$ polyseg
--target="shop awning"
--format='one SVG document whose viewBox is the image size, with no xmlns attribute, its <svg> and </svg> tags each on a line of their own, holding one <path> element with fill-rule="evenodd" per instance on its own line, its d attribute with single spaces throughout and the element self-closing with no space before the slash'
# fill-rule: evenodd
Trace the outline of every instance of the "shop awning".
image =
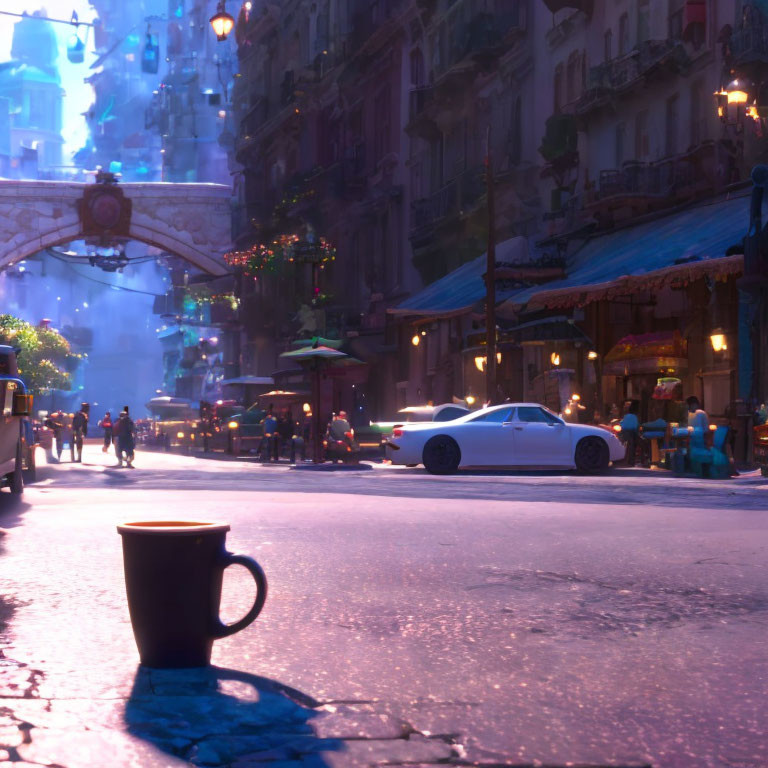
<svg viewBox="0 0 768 768">
<path fill-rule="evenodd" d="M 592 341 L 581 329 L 577 327 L 571 318 L 564 316 L 556 316 L 525 322 L 507 330 L 506 333 L 512 335 L 520 344 L 548 342 L 581 342 L 592 346 Z"/>
<path fill-rule="evenodd" d="M 266 385 L 270 386 L 274 384 L 272 377 L 265 377 L 250 375 L 246 375 L 235 378 L 222 380 L 221 385 Z"/>
<path fill-rule="evenodd" d="M 743 272 L 743 254 L 725 256 L 727 250 L 742 243 L 749 224 L 749 196 L 742 196 L 696 206 L 679 213 L 590 239 L 571 257 L 566 278 L 519 292 L 505 303 L 505 308 L 511 310 L 516 306 L 555 308 L 573 307 L 643 291 L 656 291 L 668 285 L 683 285 L 701 277 L 721 278 Z"/>
<path fill-rule="evenodd" d="M 397 306 L 386 310 L 390 314 L 404 316 L 419 316 L 448 317 L 463 314 L 485 299 L 486 289 L 484 277 L 487 265 L 487 258 L 484 254 L 426 287 Z M 498 244 L 496 250 L 496 262 L 518 262 L 527 258 L 528 246 L 526 238 L 515 237 Z M 505 301 L 521 290 L 517 288 L 506 292 L 497 292 L 497 302 Z"/>
</svg>

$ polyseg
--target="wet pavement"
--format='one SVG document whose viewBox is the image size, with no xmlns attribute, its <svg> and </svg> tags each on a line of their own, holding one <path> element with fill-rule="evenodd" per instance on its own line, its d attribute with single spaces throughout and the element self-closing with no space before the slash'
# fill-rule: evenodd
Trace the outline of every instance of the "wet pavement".
<svg viewBox="0 0 768 768">
<path fill-rule="evenodd" d="M 330 473 L 151 453 L 138 454 L 136 470 L 114 469 L 96 447 L 87 446 L 85 464 L 46 467 L 17 507 L 4 491 L 0 498 L 0 579 L 0 764 L 64 766 L 330 766 L 474 764 L 500 765 L 763 768 L 768 764 L 768 717 L 764 703 L 768 682 L 768 482 L 753 473 L 731 481 L 680 480 L 660 471 L 622 470 L 597 479 L 565 473 L 472 473 L 439 479 L 414 470 L 378 466 L 357 472 Z M 118 521 L 144 518 L 209 519 L 230 521 L 229 549 L 255 555 L 270 577 L 270 593 L 264 612 L 249 629 L 216 643 L 211 670 L 149 671 L 139 666 L 125 603 Z M 231 621 L 250 606 L 253 586 L 243 568 L 226 571 L 222 612 Z"/>
</svg>

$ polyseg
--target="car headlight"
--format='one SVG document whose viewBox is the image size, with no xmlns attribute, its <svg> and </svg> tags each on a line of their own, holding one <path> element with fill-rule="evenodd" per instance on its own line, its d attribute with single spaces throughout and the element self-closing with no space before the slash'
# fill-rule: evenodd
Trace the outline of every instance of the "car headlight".
<svg viewBox="0 0 768 768">
<path fill-rule="evenodd" d="M 238 422 L 234 421 L 230 421 L 227 426 L 229 427 L 227 428 L 234 430 L 234 429 L 238 429 L 239 425 Z"/>
</svg>

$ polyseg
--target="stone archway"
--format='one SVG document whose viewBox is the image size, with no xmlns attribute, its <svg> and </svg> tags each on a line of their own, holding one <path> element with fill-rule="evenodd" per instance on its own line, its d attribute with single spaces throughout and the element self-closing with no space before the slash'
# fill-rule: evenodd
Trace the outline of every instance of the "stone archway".
<svg viewBox="0 0 768 768">
<path fill-rule="evenodd" d="M 180 257 L 207 273 L 219 276 L 230 273 L 222 255 L 231 248 L 231 191 L 227 186 L 215 184 L 121 183 L 116 186 L 131 203 L 130 219 L 125 236 L 163 249 Z M 101 185 L 69 182 L 0 180 L 0 269 L 46 248 L 86 237 L 78 207 L 87 190 L 96 188 Z"/>
</svg>

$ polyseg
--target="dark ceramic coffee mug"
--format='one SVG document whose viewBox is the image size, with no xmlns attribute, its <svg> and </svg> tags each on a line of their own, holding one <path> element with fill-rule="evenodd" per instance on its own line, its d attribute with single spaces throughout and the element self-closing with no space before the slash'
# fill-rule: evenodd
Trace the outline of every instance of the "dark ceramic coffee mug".
<svg viewBox="0 0 768 768">
<path fill-rule="evenodd" d="M 262 609 L 267 595 L 267 582 L 264 572 L 256 561 L 247 556 L 231 554 L 225 550 L 226 533 L 230 528 L 229 524 L 183 521 L 145 521 L 124 523 L 116 527 L 122 538 L 126 589 L 131 621 L 142 665 L 158 668 L 206 667 L 210 662 L 213 641 L 240 631 L 254 621 Z M 234 564 L 242 565 L 250 571 L 257 585 L 257 592 L 253 606 L 243 618 L 231 624 L 224 624 L 219 617 L 223 572 L 226 567 Z"/>
</svg>

